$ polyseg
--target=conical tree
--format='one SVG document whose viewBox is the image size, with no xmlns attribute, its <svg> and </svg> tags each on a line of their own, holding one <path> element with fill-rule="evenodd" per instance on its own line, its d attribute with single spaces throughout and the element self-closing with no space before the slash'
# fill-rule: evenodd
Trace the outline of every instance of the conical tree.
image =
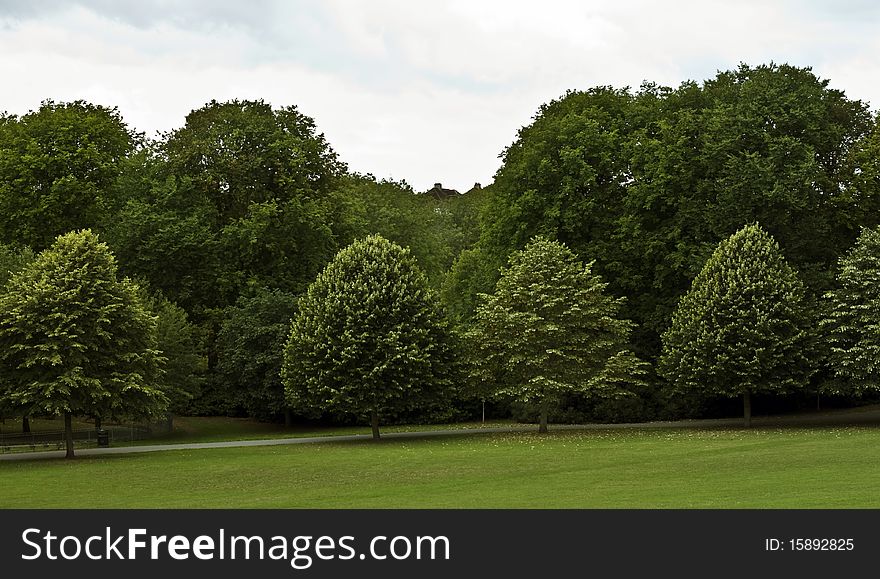
<svg viewBox="0 0 880 579">
<path fill-rule="evenodd" d="M 531 240 L 523 250 L 512 254 L 508 268 L 503 269 L 494 293 L 484 297 L 477 309 L 472 330 L 469 335 L 469 349 L 476 383 L 494 386 L 498 393 L 538 407 L 540 432 L 546 432 L 550 405 L 565 393 L 578 392 L 594 396 L 620 396 L 628 394 L 625 386 L 640 382 L 645 366 L 626 346 L 633 323 L 617 318 L 622 302 L 605 294 L 606 284 L 591 269 L 592 263 L 584 265 L 564 244 L 538 237 Z"/>
<path fill-rule="evenodd" d="M 880 390 L 880 228 L 863 229 L 854 247 L 840 261 L 837 288 L 826 294 L 827 313 L 821 327 L 830 345 L 829 360 L 836 379 L 826 385 L 826 390 L 836 393 L 858 394 L 867 390 Z"/>
<path fill-rule="evenodd" d="M 13 276 L 0 300 L 0 364 L 4 377 L 0 396 L 15 406 L 30 408 L 33 412 L 64 416 L 67 458 L 74 456 L 71 421 L 73 415 L 141 417 L 153 415 L 162 411 L 168 400 L 156 386 L 158 374 L 158 354 L 155 348 L 155 321 L 137 297 L 137 287 L 127 279 L 117 280 L 115 259 L 109 249 L 89 229 L 60 235 L 51 247 L 41 252 L 33 262 Z"/>
<path fill-rule="evenodd" d="M 443 316 L 437 305 L 437 299 L 409 251 L 375 234 L 355 242 L 338 253 L 300 299 L 285 349 L 282 375 L 286 396 L 291 407 L 301 412 L 322 411 L 369 417 L 374 438 L 379 439 L 379 420 L 400 412 L 424 408 L 440 400 L 450 383 L 448 368 L 450 361 L 449 337 Z"/>
<path fill-rule="evenodd" d="M 743 397 L 744 426 L 751 426 L 751 395 L 761 393 L 782 393 L 803 388 L 816 368 L 809 351 L 813 342 L 810 310 L 805 300 L 803 286 L 796 273 L 786 262 L 775 240 L 756 224 L 744 227 L 720 243 L 679 303 L 670 326 L 663 336 L 663 350 L 660 361 L 660 373 L 675 389 L 728 397 Z"/>
</svg>

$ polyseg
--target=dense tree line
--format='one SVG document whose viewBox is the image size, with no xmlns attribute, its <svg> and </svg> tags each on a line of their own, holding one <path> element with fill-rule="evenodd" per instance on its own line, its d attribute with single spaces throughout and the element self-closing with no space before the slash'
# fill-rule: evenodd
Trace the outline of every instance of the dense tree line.
<svg viewBox="0 0 880 579">
<path fill-rule="evenodd" d="M 158 392 L 172 412 L 245 414 L 269 420 L 318 413 L 348 420 L 366 414 L 381 420 L 472 413 L 480 400 L 489 400 L 496 411 L 531 418 L 626 420 L 678 414 L 713 397 L 812 390 L 853 397 L 875 388 L 876 319 L 872 318 L 877 254 L 875 226 L 880 222 L 880 124 L 868 108 L 803 68 L 772 64 L 721 72 L 708 81 L 671 88 L 646 83 L 637 90 L 602 87 L 570 92 L 542 106 L 505 151 L 493 184 L 448 198 L 418 194 L 407 184 L 351 173 L 310 118 L 294 107 L 275 108 L 262 101 L 211 102 L 187 115 L 183 126 L 151 141 L 129 129 L 117 110 L 82 102 L 45 102 L 31 114 L 0 116 L 0 281 L 10 296 L 38 278 L 38 268 L 73 242 L 63 235 L 88 229 L 101 240 L 82 242 L 115 255 L 113 266 L 145 312 L 155 349 Z M 415 345 L 393 363 L 372 356 L 324 367 L 337 353 L 315 349 L 349 335 L 349 352 L 392 348 L 353 329 L 378 315 L 396 327 L 380 330 Z M 379 308 L 381 290 L 363 285 L 373 275 L 401 288 L 381 310 L 333 310 L 348 299 Z M 21 396 L 0 396 L 0 414 L 61 411 L 61 406 L 26 406 Z M 391 388 L 386 391 L 366 379 L 341 386 L 368 366 Z M 431 346 L 406 326 L 425 315 Z M 746 344 L 756 354 L 752 361 L 723 352 Z M 398 309 L 412 292 L 426 313 Z M 101 415 L 100 409 L 81 404 L 69 410 Z M 308 374 L 320 365 L 322 381 Z"/>
</svg>

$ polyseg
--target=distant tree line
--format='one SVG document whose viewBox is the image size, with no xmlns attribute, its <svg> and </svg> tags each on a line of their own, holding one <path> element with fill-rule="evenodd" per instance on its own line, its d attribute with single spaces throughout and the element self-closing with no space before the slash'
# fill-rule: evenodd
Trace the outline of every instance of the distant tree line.
<svg viewBox="0 0 880 579">
<path fill-rule="evenodd" d="M 542 107 L 505 150 L 494 183 L 451 198 L 417 194 L 406 182 L 383 181 L 350 172 L 310 118 L 294 107 L 274 108 L 262 101 L 211 102 L 187 115 L 184 125 L 151 141 L 129 129 L 115 107 L 47 101 L 26 116 L 0 115 L 0 278 L 9 309 L 48 268 L 80 245 L 104 263 L 104 281 L 124 284 L 127 303 L 142 315 L 154 369 L 138 377 L 158 402 L 140 406 L 151 412 L 248 415 L 271 421 L 316 415 L 338 420 L 441 420 L 476 416 L 483 401 L 493 413 L 546 423 L 550 420 L 634 420 L 711 412 L 719 398 L 740 397 L 748 414 L 753 394 L 793 401 L 808 391 L 852 399 L 876 390 L 876 316 L 877 226 L 880 221 L 880 125 L 865 103 L 847 97 L 805 68 L 771 64 L 721 72 L 708 81 L 671 88 L 646 83 L 637 91 L 604 87 L 570 92 Z M 4 353 L 0 415 L 86 413 L 98 417 L 114 413 L 101 405 L 50 405 L 20 394 L 22 360 Z M 25 335 L 16 318 L 0 311 L 3 347 L 17 349 Z M 103 374 L 63 356 L 49 361 L 108 389 Z M 54 389 L 73 379 L 40 375 Z M 78 271 L 81 287 L 98 282 Z"/>
</svg>

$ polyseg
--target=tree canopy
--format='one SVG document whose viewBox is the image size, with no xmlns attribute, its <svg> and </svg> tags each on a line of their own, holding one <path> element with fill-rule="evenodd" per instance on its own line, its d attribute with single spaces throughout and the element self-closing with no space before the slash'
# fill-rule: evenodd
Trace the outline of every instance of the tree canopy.
<svg viewBox="0 0 880 579">
<path fill-rule="evenodd" d="M 829 361 L 836 379 L 826 384 L 826 390 L 836 393 L 859 393 L 880 389 L 880 228 L 863 229 L 853 248 L 841 258 L 837 286 L 826 295 L 827 305 L 827 314 L 821 326 L 829 346 Z"/>
<path fill-rule="evenodd" d="M 459 335 L 473 324 L 481 294 L 493 294 L 502 268 L 537 235 L 560 241 L 604 281 L 609 297 L 625 299 L 619 317 L 632 320 L 630 346 L 640 358 L 656 363 L 676 307 L 721 241 L 748 223 L 759 222 L 779 244 L 779 251 L 801 277 L 805 298 L 814 299 L 833 289 L 840 308 L 855 308 L 844 287 L 834 289 L 838 262 L 862 230 L 880 224 L 880 118 L 807 68 L 772 63 L 755 66 L 743 64 L 701 82 L 687 81 L 674 88 L 647 82 L 637 89 L 603 86 L 570 91 L 543 105 L 504 151 L 493 183 L 455 196 L 447 190 L 418 194 L 409 184 L 350 172 L 312 119 L 293 106 L 275 107 L 262 100 L 211 101 L 188 114 L 182 126 L 149 140 L 127 128 L 117 110 L 84 102 L 45 103 L 23 116 L 0 114 L 0 285 L 62 233 L 92 227 L 118 258 L 120 274 L 142 281 L 174 307 L 154 306 L 168 315 L 170 333 L 199 335 L 200 397 L 178 399 L 176 408 L 197 413 L 235 413 L 277 419 L 287 407 L 277 370 L 281 363 L 278 333 L 299 299 L 342 248 L 376 233 L 406 250 L 442 300 L 444 315 Z M 663 381 L 649 373 L 635 400 L 562 400 L 569 418 L 598 408 L 628 420 L 675 417 L 679 398 L 664 399 Z M 824 391 L 861 395 L 871 372 L 857 377 L 837 373 Z M 825 323 L 836 339 L 852 339 L 855 320 L 830 319 Z M 838 341 L 832 346 L 842 351 L 855 347 Z"/>
<path fill-rule="evenodd" d="M 451 351 L 446 326 L 435 295 L 409 251 L 379 236 L 369 236 L 340 251 L 321 273 L 299 301 L 285 349 L 282 376 L 288 401 L 292 407 L 302 412 L 324 411 L 371 417 L 374 438 L 379 438 L 379 418 L 391 418 L 397 413 L 427 406 L 449 396 Z"/>
<path fill-rule="evenodd" d="M 639 382 L 644 370 L 643 365 L 627 347 L 632 323 L 618 317 L 622 301 L 605 294 L 606 284 L 591 269 L 592 264 L 582 264 L 572 252 L 561 243 L 538 237 L 529 242 L 523 250 L 511 254 L 509 267 L 503 270 L 495 291 L 478 306 L 469 342 L 472 364 L 480 382 L 495 385 L 497 392 L 537 406 L 540 414 L 540 432 L 547 432 L 549 404 L 572 392 L 601 397 L 626 395 L 626 385 Z"/>
<path fill-rule="evenodd" d="M 67 435 L 67 455 L 72 458 L 71 415 L 82 414 L 102 417 L 117 416 L 150 416 L 164 409 L 168 400 L 158 386 L 159 371 L 154 319 L 140 301 L 136 286 L 127 279 L 118 280 L 115 260 L 109 249 L 89 229 L 62 235 L 29 265 L 13 276 L 0 300 L 0 364 L 4 378 L 0 397 L 28 414 L 39 413 L 64 416 Z"/>
<path fill-rule="evenodd" d="M 695 279 L 690 290 L 683 296 L 673 315 L 671 325 L 663 335 L 663 349 L 659 367 L 661 375 L 679 392 L 698 391 L 709 396 L 743 397 L 745 426 L 749 426 L 751 418 L 751 395 L 759 393 L 785 393 L 803 388 L 816 370 L 813 348 L 815 339 L 813 332 L 814 313 L 806 300 L 803 284 L 784 258 L 776 241 L 756 223 L 741 229 L 720 244 Z"/>
<path fill-rule="evenodd" d="M 864 102 L 849 99 L 807 68 L 771 64 L 752 67 L 744 65 L 702 83 L 686 82 L 675 90 L 647 83 L 637 92 L 606 87 L 571 92 L 541 107 L 532 123 L 520 130 L 515 141 L 503 153 L 480 245 L 485 271 L 477 279 L 497 278 L 497 270 L 509 253 L 522 247 L 532 235 L 541 234 L 559 239 L 584 258 L 596 259 L 595 270 L 608 280 L 613 295 L 627 297 L 632 318 L 638 323 L 635 340 L 638 351 L 653 357 L 659 353 L 659 335 L 668 326 L 673 308 L 718 243 L 743 225 L 757 220 L 780 241 L 787 259 L 802 272 L 809 292 L 819 296 L 830 288 L 837 257 L 853 243 L 860 225 L 873 226 L 880 218 L 880 188 L 876 168 L 877 130 Z"/>
<path fill-rule="evenodd" d="M 106 216 L 106 194 L 119 173 L 121 164 L 137 145 L 139 137 L 127 127 L 116 108 L 108 108 L 81 101 L 58 103 L 47 100 L 38 109 L 20 117 L 0 117 L 0 242 L 26 245 L 36 250 L 46 248 L 57 235 L 76 229 L 94 227 Z"/>
<path fill-rule="evenodd" d="M 296 311 L 297 296 L 280 291 L 255 288 L 253 295 L 242 296 L 235 305 L 226 309 L 218 336 L 219 361 L 217 369 L 222 392 L 231 403 L 244 409 L 249 415 L 264 419 L 271 419 L 283 415 L 290 419 L 287 401 L 280 375 L 286 342 L 290 333 L 291 320 Z"/>
</svg>

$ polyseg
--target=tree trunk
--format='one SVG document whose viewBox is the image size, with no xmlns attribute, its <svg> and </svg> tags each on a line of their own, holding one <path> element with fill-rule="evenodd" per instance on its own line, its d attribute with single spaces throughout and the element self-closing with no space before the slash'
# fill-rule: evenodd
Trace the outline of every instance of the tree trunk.
<svg viewBox="0 0 880 579">
<path fill-rule="evenodd" d="M 168 434 L 173 432 L 173 413 L 171 412 L 167 412 L 166 415 L 166 426 Z"/>
<path fill-rule="evenodd" d="M 284 414 L 285 428 L 289 428 L 288 429 L 292 427 L 292 413 L 290 408 L 285 408 L 284 410 Z"/>
<path fill-rule="evenodd" d="M 27 434 L 31 433 L 31 429 L 30 425 L 29 418 L 28 416 L 23 416 L 22 419 L 22 432 L 23 434 Z"/>
<path fill-rule="evenodd" d="M 486 399 L 482 400 L 482 422 L 484 425 L 485 421 L 485 400 Z"/>
<path fill-rule="evenodd" d="M 372 411 L 371 416 L 371 421 L 373 440 L 380 440 L 379 424 L 379 420 L 378 415 L 376 411 Z"/>
<path fill-rule="evenodd" d="M 72 417 L 70 411 L 64 414 L 64 422 L 65 430 L 64 434 L 66 446 L 66 458 L 70 459 L 74 458 L 74 445 L 72 429 Z"/>
<path fill-rule="evenodd" d="M 539 428 L 539 433 L 548 433 L 548 412 L 546 406 L 542 406 L 541 410 Z"/>
<path fill-rule="evenodd" d="M 94 417 L 95 429 L 97 430 L 101 430 L 102 426 L 102 420 L 100 416 L 96 416 Z"/>
<path fill-rule="evenodd" d="M 744 421 L 744 428 L 751 428 L 751 400 L 750 391 L 743 392 Z"/>
</svg>

